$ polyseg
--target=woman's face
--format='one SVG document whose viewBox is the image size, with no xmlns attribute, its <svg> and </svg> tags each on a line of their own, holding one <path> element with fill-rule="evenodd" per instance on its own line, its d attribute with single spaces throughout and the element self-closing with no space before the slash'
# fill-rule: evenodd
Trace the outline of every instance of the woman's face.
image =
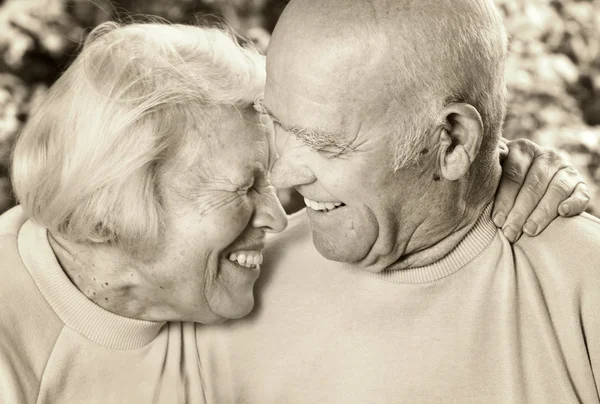
<svg viewBox="0 0 600 404">
<path fill-rule="evenodd" d="M 180 320 L 207 323 L 242 317 L 249 313 L 254 305 L 253 286 L 259 275 L 266 232 L 280 232 L 286 227 L 287 219 L 269 179 L 269 171 L 272 160 L 272 141 L 252 109 L 241 111 L 227 110 L 213 134 L 204 134 L 198 144 L 185 152 L 198 156 L 192 165 L 169 180 L 175 183 L 184 183 L 166 197 L 166 233 L 162 263 L 164 267 L 154 270 L 161 278 L 160 293 L 164 292 L 175 317 Z"/>
</svg>

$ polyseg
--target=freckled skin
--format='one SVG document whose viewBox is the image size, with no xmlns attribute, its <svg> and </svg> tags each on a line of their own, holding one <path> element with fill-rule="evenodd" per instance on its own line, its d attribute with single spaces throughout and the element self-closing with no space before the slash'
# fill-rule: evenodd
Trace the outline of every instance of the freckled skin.
<svg viewBox="0 0 600 404">
<path fill-rule="evenodd" d="M 58 243 L 51 237 L 51 244 L 63 268 L 76 286 L 92 300 L 109 311 L 131 318 L 159 321 L 189 321 L 201 323 L 212 323 L 241 317 L 249 313 L 254 304 L 253 287 L 259 273 L 232 263 L 226 258 L 239 245 L 261 245 L 266 232 L 283 231 L 288 221 L 268 177 L 272 157 L 271 148 L 272 140 L 252 108 L 240 111 L 230 107 L 221 107 L 213 116 L 217 123 L 210 131 L 210 137 L 200 132 L 193 144 L 183 151 L 194 158 L 173 157 L 166 168 L 164 200 L 165 230 L 155 255 L 140 262 L 122 255 L 107 245 L 90 246 L 70 243 L 63 239 Z M 80 281 L 73 277 L 74 273 L 84 273 L 84 279 Z"/>
</svg>

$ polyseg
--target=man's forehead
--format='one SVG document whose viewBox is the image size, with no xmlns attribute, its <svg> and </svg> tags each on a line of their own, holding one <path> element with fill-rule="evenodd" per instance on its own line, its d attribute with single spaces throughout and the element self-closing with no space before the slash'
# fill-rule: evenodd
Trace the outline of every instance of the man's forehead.
<svg viewBox="0 0 600 404">
<path fill-rule="evenodd" d="M 353 46 L 346 44 L 342 47 L 332 45 L 328 46 L 305 44 L 301 46 L 290 45 L 283 47 L 274 47 L 267 57 L 267 77 L 265 94 L 275 90 L 284 91 L 311 98 L 313 101 L 326 100 L 331 98 L 352 97 L 361 93 L 369 86 L 374 84 L 374 77 L 381 76 L 378 72 L 381 64 L 379 59 L 365 51 L 359 46 Z"/>
<path fill-rule="evenodd" d="M 384 31 L 379 17 L 382 5 L 374 6 L 371 0 L 292 0 L 285 8 L 274 30 L 267 52 L 267 70 L 270 64 L 285 65 L 290 62 L 286 67 L 292 68 L 304 59 L 312 69 L 321 73 L 329 69 L 342 75 L 344 67 L 362 64 L 369 61 L 386 48 L 387 35 Z M 352 60 L 356 63 L 347 63 Z"/>
<path fill-rule="evenodd" d="M 270 91 L 268 85 L 264 94 L 256 99 L 255 104 L 255 108 L 259 113 L 269 115 L 272 120 L 283 125 L 301 125 L 302 123 L 319 122 L 323 129 L 332 130 L 345 126 L 346 121 L 344 111 L 336 107 L 335 103 L 327 102 L 326 97 L 309 97 L 309 93 L 301 93 L 287 90 L 283 88 L 278 88 Z"/>
<path fill-rule="evenodd" d="M 383 64 L 381 57 L 368 49 L 350 44 L 335 46 L 305 44 L 297 47 L 292 43 L 285 45 L 283 36 L 281 46 L 274 43 L 267 56 L 267 77 L 264 96 L 264 103 L 280 121 L 289 125 L 310 126 L 332 131 L 338 130 L 351 131 L 357 118 L 385 96 L 381 68 Z M 331 39 L 323 39 L 323 42 L 331 42 Z"/>
<path fill-rule="evenodd" d="M 327 145 L 329 144 L 344 150 L 355 140 L 360 132 L 369 129 L 374 123 L 378 122 L 387 109 L 385 105 L 386 94 L 364 83 L 362 88 L 357 87 L 360 83 L 335 78 L 330 80 L 325 76 L 317 78 L 313 75 L 301 75 L 289 71 L 281 75 L 275 74 L 268 75 L 263 99 L 258 103 L 259 109 L 269 114 L 271 118 L 289 132 L 318 140 L 316 144 Z M 291 132 L 290 128 L 299 129 Z M 312 148 L 317 149 L 313 143 Z"/>
</svg>

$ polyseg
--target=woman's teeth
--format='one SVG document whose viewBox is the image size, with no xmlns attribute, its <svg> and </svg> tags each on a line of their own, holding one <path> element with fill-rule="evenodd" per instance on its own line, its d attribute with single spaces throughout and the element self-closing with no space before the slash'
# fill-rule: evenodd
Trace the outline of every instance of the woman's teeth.
<svg viewBox="0 0 600 404">
<path fill-rule="evenodd" d="M 304 198 L 304 199 L 306 206 L 314 210 L 321 211 L 330 211 L 335 209 L 343 205 L 345 205 L 341 202 L 320 202 L 311 200 L 307 198 Z"/>
<path fill-rule="evenodd" d="M 232 252 L 228 258 L 231 262 L 236 262 L 240 265 L 248 267 L 248 268 L 262 264 L 263 260 L 263 256 L 261 251 L 240 251 L 233 253 Z"/>
</svg>

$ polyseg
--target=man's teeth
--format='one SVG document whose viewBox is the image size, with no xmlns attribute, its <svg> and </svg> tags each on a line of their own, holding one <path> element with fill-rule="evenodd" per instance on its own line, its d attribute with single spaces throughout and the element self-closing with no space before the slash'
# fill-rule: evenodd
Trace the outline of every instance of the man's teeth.
<svg viewBox="0 0 600 404">
<path fill-rule="evenodd" d="M 228 257 L 230 261 L 236 262 L 240 265 L 250 267 L 256 266 L 262 264 L 263 260 L 263 256 L 261 251 L 237 251 L 239 252 L 231 253 L 229 257 Z"/>
<path fill-rule="evenodd" d="M 344 204 L 341 202 L 320 202 L 311 200 L 307 198 L 304 198 L 304 199 L 306 206 L 314 210 L 323 211 L 328 211 L 333 210 L 339 207 Z"/>
</svg>

